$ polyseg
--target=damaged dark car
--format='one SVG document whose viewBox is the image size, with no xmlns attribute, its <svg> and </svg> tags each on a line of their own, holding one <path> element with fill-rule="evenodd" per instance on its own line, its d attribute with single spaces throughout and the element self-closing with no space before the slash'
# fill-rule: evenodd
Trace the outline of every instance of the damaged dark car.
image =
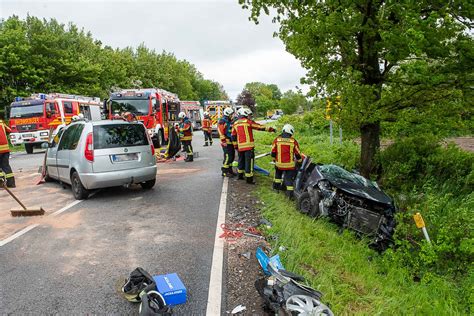
<svg viewBox="0 0 474 316">
<path fill-rule="evenodd" d="M 306 156 L 299 170 L 295 182 L 295 196 L 298 202 L 298 207 L 301 212 L 313 217 L 328 217 L 332 221 L 344 228 L 348 228 L 371 238 L 370 247 L 381 252 L 392 244 L 392 238 L 396 223 L 394 217 L 396 210 L 393 200 L 382 191 L 375 182 L 369 180 L 356 173 L 352 173 L 336 165 L 320 165 L 312 162 L 310 158 Z"/>
</svg>

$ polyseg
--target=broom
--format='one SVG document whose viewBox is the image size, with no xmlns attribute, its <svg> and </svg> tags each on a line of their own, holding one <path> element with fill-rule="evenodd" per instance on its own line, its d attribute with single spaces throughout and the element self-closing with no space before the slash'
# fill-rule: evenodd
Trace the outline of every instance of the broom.
<svg viewBox="0 0 474 316">
<path fill-rule="evenodd" d="M 10 189 L 7 188 L 5 180 L 2 176 L 0 179 L 0 187 L 1 187 L 6 190 L 9 194 L 11 196 L 18 202 L 23 209 L 10 209 L 11 214 L 13 217 L 22 216 L 31 216 L 44 215 L 45 211 L 42 207 L 36 208 L 32 208 L 28 209 L 13 193 Z"/>
</svg>

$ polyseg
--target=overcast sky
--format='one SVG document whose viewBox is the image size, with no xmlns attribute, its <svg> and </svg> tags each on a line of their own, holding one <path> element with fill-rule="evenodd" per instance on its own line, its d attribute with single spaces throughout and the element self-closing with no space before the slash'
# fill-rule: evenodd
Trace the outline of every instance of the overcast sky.
<svg viewBox="0 0 474 316">
<path fill-rule="evenodd" d="M 277 28 L 267 17 L 258 25 L 248 21 L 249 11 L 241 9 L 237 0 L 176 0 L 172 1 L 156 0 L 117 1 L 111 0 L 80 1 L 76 0 L 66 1 L 44 1 L 0 0 L 0 14 L 3 19 L 14 14 L 24 18 L 28 13 L 33 16 L 49 18 L 53 17 L 64 23 L 72 22 L 80 27 L 92 32 L 94 38 L 101 40 L 103 44 L 122 48 L 128 46 L 136 47 L 143 42 L 148 47 L 160 51 L 164 50 L 174 53 L 178 58 L 187 60 L 194 64 L 206 79 L 216 80 L 222 84 L 231 98 L 234 100 L 246 82 L 258 81 L 277 84 L 283 92 L 296 86 L 301 87 L 299 81 L 305 72 L 298 61 L 290 54 L 286 52 L 283 43 L 272 35 Z"/>
</svg>

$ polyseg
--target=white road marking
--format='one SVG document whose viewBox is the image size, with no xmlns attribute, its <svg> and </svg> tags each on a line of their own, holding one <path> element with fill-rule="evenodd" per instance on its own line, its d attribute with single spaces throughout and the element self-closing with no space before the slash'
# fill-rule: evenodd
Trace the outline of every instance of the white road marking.
<svg viewBox="0 0 474 316">
<path fill-rule="evenodd" d="M 41 224 L 32 224 L 19 231 L 11 236 L 6 238 L 2 240 L 0 240 L 0 247 L 1 247 L 21 236 L 31 230 L 39 226 Z M 56 216 L 62 213 L 83 201 L 84 200 L 77 200 L 73 202 L 72 202 L 59 210 L 49 215 L 50 216 Z M 96 194 L 97 190 L 96 192 L 94 192 L 89 196 L 91 197 Z"/>
<path fill-rule="evenodd" d="M 21 230 L 9 237 L 0 241 L 0 247 L 4 246 L 5 245 L 10 242 L 26 233 L 40 225 L 38 224 L 33 224 L 31 225 L 30 225 Z"/>
<path fill-rule="evenodd" d="M 223 256 L 224 252 L 224 240 L 218 237 L 221 233 L 220 225 L 225 222 L 227 196 L 228 178 L 226 177 L 223 182 L 216 229 L 214 248 L 213 253 L 208 297 L 206 315 L 212 316 L 221 314 L 222 288 Z"/>
</svg>

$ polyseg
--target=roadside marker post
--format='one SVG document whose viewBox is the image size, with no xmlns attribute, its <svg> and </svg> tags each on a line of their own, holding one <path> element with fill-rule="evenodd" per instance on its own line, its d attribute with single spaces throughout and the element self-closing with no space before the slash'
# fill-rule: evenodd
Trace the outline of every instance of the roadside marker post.
<svg viewBox="0 0 474 316">
<path fill-rule="evenodd" d="M 427 231 L 426 226 L 421 214 L 418 211 L 413 217 L 417 228 L 421 229 L 423 233 L 425 238 L 430 245 L 431 243 L 431 241 L 429 235 Z"/>
</svg>

